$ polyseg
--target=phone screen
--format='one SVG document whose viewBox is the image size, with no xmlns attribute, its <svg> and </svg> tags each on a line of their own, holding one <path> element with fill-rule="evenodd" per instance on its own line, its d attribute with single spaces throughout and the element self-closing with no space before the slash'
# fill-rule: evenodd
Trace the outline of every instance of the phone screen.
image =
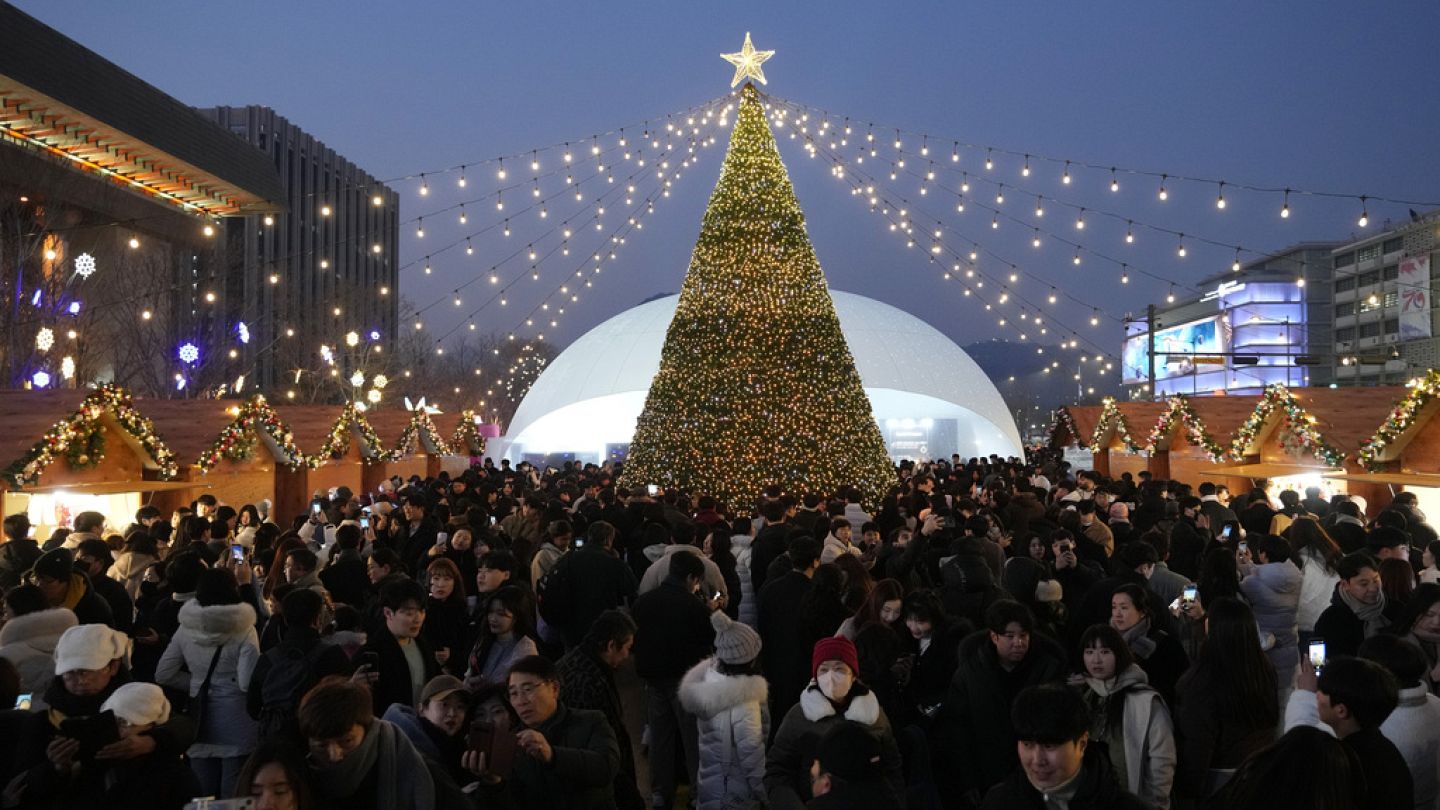
<svg viewBox="0 0 1440 810">
<path fill-rule="evenodd" d="M 1182 598 L 1184 601 L 1191 602 L 1195 601 L 1198 597 L 1198 587 L 1194 585 L 1187 585 L 1182 592 Z"/>
<path fill-rule="evenodd" d="M 1238 545 L 1239 551 L 1244 552 L 1248 552 L 1248 543 L 1245 541 L 1241 541 Z"/>
<path fill-rule="evenodd" d="M 15 704 L 15 709 L 22 711 L 29 711 L 32 705 L 33 693 L 23 693 L 18 695 Z"/>
<path fill-rule="evenodd" d="M 1231 538 L 1233 526 L 1231 524 L 1227 524 L 1222 527 L 1221 533 L 1221 537 L 1226 538 Z"/>
<path fill-rule="evenodd" d="M 312 505 L 312 514 L 319 514 L 321 511 L 321 506 L 318 502 L 313 504 Z"/>
<path fill-rule="evenodd" d="M 235 562 L 243 562 L 245 558 L 245 549 L 243 545 L 237 544 L 232 544 L 230 548 L 232 557 Z"/>
<path fill-rule="evenodd" d="M 1317 671 L 1323 668 L 1326 662 L 1326 645 L 1324 641 L 1320 639 L 1314 639 L 1309 642 L 1308 649 L 1309 660 L 1312 665 Z"/>
<path fill-rule="evenodd" d="M 366 516 L 361 516 L 360 521 L 360 525 L 362 529 L 369 529 L 369 518 Z"/>
</svg>

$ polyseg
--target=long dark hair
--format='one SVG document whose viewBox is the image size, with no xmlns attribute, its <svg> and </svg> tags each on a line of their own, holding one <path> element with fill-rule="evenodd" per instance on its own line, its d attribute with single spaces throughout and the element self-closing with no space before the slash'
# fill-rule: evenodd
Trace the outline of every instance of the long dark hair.
<svg viewBox="0 0 1440 810">
<path fill-rule="evenodd" d="M 1262 649 L 1254 615 L 1248 605 L 1234 597 L 1222 597 L 1207 605 L 1208 634 L 1191 669 L 1181 678 L 1182 682 L 1202 681 L 1196 688 L 1212 689 L 1222 710 L 1229 718 L 1245 718 L 1256 728 L 1276 726 L 1279 721 L 1276 672 Z"/>
<path fill-rule="evenodd" d="M 876 583 L 853 617 L 853 629 L 856 635 L 862 630 L 872 624 L 882 624 L 881 611 L 885 603 L 891 601 L 904 601 L 904 586 L 896 579 L 883 579 Z"/>
<path fill-rule="evenodd" d="M 1333 573 L 1343 552 L 1318 521 L 1312 518 L 1302 516 L 1294 519 L 1286 531 L 1288 538 L 1296 557 L 1305 549 L 1311 549 L 1318 554 L 1325 569 Z"/>
<path fill-rule="evenodd" d="M 1269 810 L 1276 807 L 1303 807 L 1318 810 L 1357 810 L 1365 805 L 1363 772 L 1358 761 L 1343 743 L 1320 729 L 1302 725 L 1290 730 L 1272 744 L 1250 756 L 1240 767 L 1222 790 L 1205 806 L 1230 810 Z"/>
<path fill-rule="evenodd" d="M 1407 602 L 1397 629 L 1402 634 L 1413 632 L 1414 624 L 1440 600 L 1440 584 L 1432 583 L 1423 583 L 1416 587 Z"/>
<path fill-rule="evenodd" d="M 711 549 L 711 559 L 727 580 L 732 575 L 736 574 L 737 561 L 732 551 L 731 526 L 723 521 L 715 523 L 710 533 Z"/>
<path fill-rule="evenodd" d="M 525 589 L 512 585 L 507 585 L 498 589 L 487 598 L 483 609 L 487 615 L 491 606 L 498 602 L 515 617 L 511 632 L 515 638 L 528 637 L 533 640 L 536 636 L 535 609 L 533 599 Z M 479 623 L 479 635 L 475 644 L 474 655 L 475 661 L 483 666 L 497 639 L 490 631 L 488 619 Z"/>
</svg>

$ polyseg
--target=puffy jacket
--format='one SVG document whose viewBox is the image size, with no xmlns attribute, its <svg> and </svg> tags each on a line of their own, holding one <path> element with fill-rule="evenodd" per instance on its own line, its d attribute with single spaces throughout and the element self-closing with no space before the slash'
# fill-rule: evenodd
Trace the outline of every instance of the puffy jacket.
<svg viewBox="0 0 1440 810">
<path fill-rule="evenodd" d="M 736 572 L 740 580 L 741 599 L 739 609 L 739 621 L 753 628 L 758 628 L 758 607 L 751 569 L 753 555 L 752 544 L 753 538 L 748 535 L 735 535 L 731 537 L 732 553 L 736 560 Z"/>
<path fill-rule="evenodd" d="M 1109 683 L 1087 678 L 1084 696 L 1094 719 L 1091 739 L 1105 741 L 1112 752 L 1118 748 L 1124 752 L 1125 787 L 1157 810 L 1168 810 L 1176 763 L 1176 749 L 1173 726 L 1169 711 L 1159 693 L 1149 685 L 1144 671 L 1133 664 Z M 1122 721 L 1117 730 L 1112 731 L 1103 712 L 1111 695 L 1123 694 Z"/>
<path fill-rule="evenodd" d="M 0 627 L 0 656 L 15 666 L 20 676 L 20 692 L 32 694 L 32 709 L 45 708 L 41 696 L 54 677 L 54 651 L 60 637 L 65 631 L 78 623 L 74 612 L 65 608 L 51 608 L 13 618 Z"/>
<path fill-rule="evenodd" d="M 1331 598 L 1339 579 L 1339 574 L 1328 568 L 1320 554 L 1310 548 L 1300 550 L 1297 563 L 1302 574 L 1302 582 L 1297 615 L 1297 626 L 1300 631 L 1312 632 L 1319 617 L 1330 604 Z"/>
<path fill-rule="evenodd" d="M 873 692 L 859 682 L 852 685 L 849 705 L 841 716 L 813 680 L 801 694 L 799 702 L 787 712 L 766 755 L 765 785 L 771 810 L 800 810 L 810 795 L 810 769 L 820 737 L 838 721 L 849 720 L 867 727 L 881 741 L 882 765 L 891 792 L 897 799 L 904 796 L 904 779 L 898 745 L 889 721 Z"/>
<path fill-rule="evenodd" d="M 1275 642 L 1266 652 L 1276 670 L 1278 687 L 1283 690 L 1289 687 L 1298 663 L 1297 617 L 1303 588 L 1303 573 L 1289 561 L 1255 566 L 1252 573 L 1241 582 L 1241 592 L 1252 607 L 1260 632 L 1273 634 Z"/>
<path fill-rule="evenodd" d="M 141 585 L 145 571 L 150 565 L 158 561 L 155 557 L 128 551 L 121 554 L 118 558 L 106 572 L 107 576 L 121 583 L 132 600 L 138 599 L 141 594 Z"/>
<path fill-rule="evenodd" d="M 748 807 L 764 799 L 765 743 L 769 733 L 768 686 L 762 675 L 725 675 L 715 669 L 715 659 L 709 658 L 692 667 L 682 679 L 678 693 L 680 701 L 686 710 L 697 717 L 699 733 L 699 769 L 696 795 L 699 810 L 737 810 Z"/>
<path fill-rule="evenodd" d="M 255 610 L 248 604 L 202 606 L 192 598 L 179 611 L 180 627 L 170 641 L 156 668 L 156 682 L 186 691 L 191 697 L 198 694 L 218 649 L 219 657 L 212 674 L 201 729 L 189 752 L 191 757 L 222 757 L 243 756 L 251 752 L 256 744 L 257 726 L 247 711 L 247 690 L 260 656 Z"/>
</svg>

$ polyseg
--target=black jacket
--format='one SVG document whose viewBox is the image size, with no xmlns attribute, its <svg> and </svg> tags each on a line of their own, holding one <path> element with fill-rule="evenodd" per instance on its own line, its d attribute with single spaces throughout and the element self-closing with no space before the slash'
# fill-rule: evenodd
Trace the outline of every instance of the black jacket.
<svg viewBox="0 0 1440 810">
<path fill-rule="evenodd" d="M 356 551 L 341 551 L 319 574 L 319 579 L 335 602 L 349 605 L 362 612 L 369 597 L 371 583 L 368 576 L 365 562 Z M 457 583 L 455 587 L 459 588 L 464 583 Z"/>
<path fill-rule="evenodd" d="M 515 765 L 507 784 L 509 792 L 521 810 L 549 810 L 556 807 L 571 810 L 615 810 L 613 787 L 619 768 L 619 750 L 609 724 L 601 712 L 569 708 L 562 704 L 549 720 L 537 727 L 552 748 L 553 757 L 548 766 L 518 750 Z"/>
<path fill-rule="evenodd" d="M 1170 556 L 1168 562 L 1171 569 L 1194 581 L 1198 576 L 1202 553 L 1208 541 L 1214 538 L 1198 527 L 1193 520 L 1182 517 L 1172 527 L 1170 533 Z"/>
<path fill-rule="evenodd" d="M 806 805 L 807 810 L 855 810 L 860 807 L 869 810 L 902 810 L 902 806 L 896 798 L 890 785 L 882 779 L 863 781 L 842 781 L 834 784 L 829 793 L 811 799 Z"/>
<path fill-rule="evenodd" d="M 1359 647 L 1366 639 L 1364 623 L 1344 601 L 1340 594 L 1341 584 L 1337 583 L 1332 594 L 1331 604 L 1321 614 L 1315 623 L 1315 634 L 1326 641 L 1327 657 L 1357 655 Z M 1400 620 L 1403 606 L 1388 600 L 1382 614 L 1392 625 Z"/>
<path fill-rule="evenodd" d="M 1337 521 L 1326 529 L 1344 553 L 1348 554 L 1365 549 L 1368 535 L 1364 527 L 1353 523 L 1343 523 Z"/>
<path fill-rule="evenodd" d="M 1067 805 L 1072 810 L 1145 810 L 1149 805 L 1125 790 L 1120 784 L 1108 759 L 1091 745 L 1084 754 L 1076 792 Z M 994 786 L 985 797 L 980 810 L 1045 810 L 1046 804 L 1043 795 L 1032 785 L 1022 769 L 1017 767 L 1004 781 Z"/>
<path fill-rule="evenodd" d="M 72 609 L 75 613 L 79 624 L 105 624 L 115 628 L 115 617 L 109 602 L 97 591 L 88 576 L 78 572 L 74 575 L 83 579 L 84 593 Z M 77 580 L 72 578 L 71 587 L 76 587 Z"/>
<path fill-rule="evenodd" d="M 432 517 L 427 514 L 411 532 L 411 526 L 407 525 L 401 530 L 399 553 L 408 570 L 416 575 L 424 569 L 428 552 L 436 543 L 441 525 Z"/>
<path fill-rule="evenodd" d="M 1007 671 L 1002 667 L 988 631 L 982 630 L 968 636 L 960 645 L 958 665 L 936 724 L 940 750 L 948 753 L 950 766 L 940 778 L 942 788 L 948 785 L 955 796 L 967 789 L 985 790 L 1004 779 L 1017 766 L 1016 743 L 1011 723 L 1010 710 L 1015 697 L 1024 687 L 1062 680 L 1066 672 L 1064 652 L 1058 644 L 1038 634 L 1031 634 L 1029 650 L 1024 660 L 1013 670 Z"/>
<path fill-rule="evenodd" d="M 262 655 L 258 660 L 247 691 L 247 712 L 252 718 L 259 719 L 264 702 L 266 680 L 275 664 L 286 657 L 297 653 L 303 656 L 309 656 L 312 662 L 309 682 L 301 686 L 298 693 L 292 696 L 292 706 L 298 707 L 300 699 L 307 690 L 325 676 L 348 673 L 350 669 L 350 660 L 342 647 L 325 644 L 318 631 L 308 627 L 295 627 L 286 629 L 283 641 Z M 298 724 L 293 730 L 298 733 Z"/>
<path fill-rule="evenodd" d="M 1366 793 L 1366 807 L 1375 810 L 1407 810 L 1414 807 L 1414 794 L 1413 776 L 1404 758 L 1394 743 L 1387 739 L 1377 727 L 1363 730 L 1344 738 L 1343 742 L 1359 759 L 1367 788 Z"/>
<path fill-rule="evenodd" d="M 554 579 L 562 579 L 568 591 L 566 601 L 570 608 L 568 617 L 557 623 L 568 647 L 577 646 L 596 617 L 606 610 L 623 606 L 635 600 L 639 584 L 631 567 L 605 549 L 586 545 L 561 556 L 553 567 L 564 571 Z"/>
<path fill-rule="evenodd" d="M 667 578 L 659 586 L 643 595 L 636 601 L 632 612 L 637 628 L 633 650 L 637 674 L 648 682 L 678 682 L 689 669 L 712 652 L 714 631 L 710 621 L 710 612 L 705 603 L 674 579 Z"/>
<path fill-rule="evenodd" d="M 797 620 L 802 600 L 812 587 L 811 579 L 793 568 L 790 572 L 768 583 L 758 593 L 757 629 L 762 639 L 762 666 L 770 685 L 771 717 L 781 717 L 798 701 L 800 693 L 810 679 L 811 650 L 803 647 L 801 626 Z"/>
<path fill-rule="evenodd" d="M 766 584 L 767 571 L 771 563 L 788 549 L 787 538 L 792 527 L 784 522 L 777 524 L 768 524 L 758 532 L 753 542 L 750 568 L 754 593 L 758 594 Z"/>
<path fill-rule="evenodd" d="M 620 810 L 634 810 L 646 807 L 646 803 L 638 791 L 632 745 L 625 723 L 624 710 L 612 670 L 583 647 L 577 647 L 567 652 L 556 664 L 561 681 L 560 701 L 569 708 L 599 711 L 604 715 L 616 739 L 620 756 L 618 774 L 614 784 L 615 801 Z"/>
<path fill-rule="evenodd" d="M 373 707 L 375 716 L 382 716 L 390 705 L 396 703 L 407 706 L 415 706 L 415 698 L 423 684 L 440 673 L 440 667 L 434 658 L 433 651 L 423 634 L 410 642 L 417 645 L 424 667 L 424 675 L 420 684 L 412 684 L 409 668 L 399 642 L 382 622 L 369 634 L 367 643 L 362 647 L 355 660 L 358 666 L 361 656 L 368 652 L 375 652 L 378 657 L 379 682 L 371 685 Z"/>
<path fill-rule="evenodd" d="M 19 585 L 24 574 L 30 570 L 42 553 L 36 540 L 27 539 L 12 540 L 0 545 L 0 592 L 7 591 Z"/>
<path fill-rule="evenodd" d="M 106 602 L 113 618 L 112 627 L 129 635 L 133 628 L 135 615 L 134 604 L 129 594 L 121 583 L 101 573 L 90 580 L 94 593 Z"/>
</svg>

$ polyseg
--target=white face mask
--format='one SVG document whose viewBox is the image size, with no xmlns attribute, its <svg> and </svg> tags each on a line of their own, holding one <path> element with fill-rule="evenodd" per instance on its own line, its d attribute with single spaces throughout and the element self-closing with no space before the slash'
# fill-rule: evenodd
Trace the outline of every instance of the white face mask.
<svg viewBox="0 0 1440 810">
<path fill-rule="evenodd" d="M 843 700 L 848 694 L 853 683 L 853 677 L 843 672 L 833 670 L 818 674 L 817 683 L 823 694 L 828 698 L 834 701 Z"/>
</svg>

